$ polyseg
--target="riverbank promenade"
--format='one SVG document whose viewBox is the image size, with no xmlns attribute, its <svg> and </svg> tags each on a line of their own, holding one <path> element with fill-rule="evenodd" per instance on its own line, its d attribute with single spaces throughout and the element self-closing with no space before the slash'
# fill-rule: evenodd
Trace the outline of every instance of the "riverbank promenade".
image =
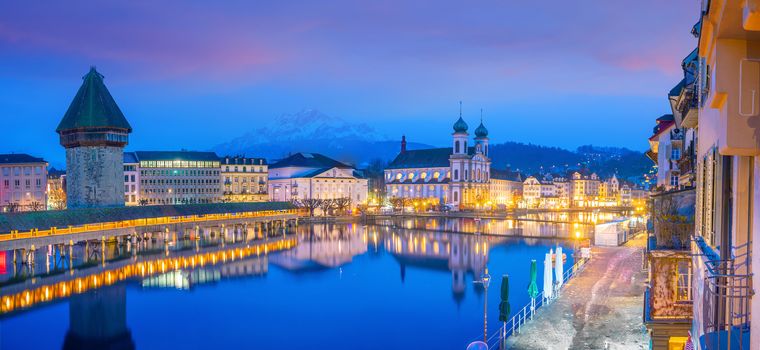
<svg viewBox="0 0 760 350">
<path fill-rule="evenodd" d="M 640 234 L 623 246 L 619 247 L 594 247 L 592 252 L 593 256 L 583 272 L 569 281 L 563 289 L 560 297 L 551 304 L 539 310 L 535 319 L 523 326 L 521 332 L 508 338 L 507 345 L 510 349 L 648 349 L 649 341 L 642 320 L 643 297 L 646 278 L 646 272 L 642 270 L 642 258 L 647 236 Z"/>
</svg>

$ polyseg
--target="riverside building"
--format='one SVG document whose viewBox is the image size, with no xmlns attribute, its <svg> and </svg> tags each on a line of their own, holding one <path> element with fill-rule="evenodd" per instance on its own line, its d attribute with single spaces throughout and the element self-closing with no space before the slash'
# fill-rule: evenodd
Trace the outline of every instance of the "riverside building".
<svg viewBox="0 0 760 350">
<path fill-rule="evenodd" d="M 267 201 L 268 197 L 268 188 L 267 184 L 268 176 L 268 165 L 266 160 L 262 158 L 228 157 L 220 158 L 221 170 L 223 200 L 231 202 L 252 202 Z"/>
<path fill-rule="evenodd" d="M 469 145 L 468 124 L 463 120 L 460 109 L 460 116 L 453 126 L 452 142 L 451 147 L 414 150 L 406 150 L 406 138 L 402 136 L 401 151 L 386 168 L 384 176 L 387 196 L 420 199 L 448 205 L 454 209 L 475 208 L 492 205 L 491 180 L 491 162 L 489 156 L 489 144 L 488 131 L 482 123 L 475 129 L 474 145 Z M 506 194 L 492 197 L 506 198 Z"/>
<path fill-rule="evenodd" d="M 211 203 L 221 201 L 222 195 L 220 161 L 218 156 L 213 152 L 179 151 L 137 151 L 125 153 L 124 158 L 123 185 L 125 201 L 130 205 L 190 204 Z"/>
<path fill-rule="evenodd" d="M 0 154 L 0 211 L 12 211 L 45 210 L 47 203 L 47 168 L 48 164 L 45 160 L 25 154 Z"/>
<path fill-rule="evenodd" d="M 269 166 L 269 195 L 272 201 L 287 201 L 317 199 L 333 199 L 348 198 L 350 202 L 350 207 L 353 208 L 358 204 L 366 203 L 368 194 L 368 180 L 353 167 L 338 161 L 317 153 L 296 153 Z"/>
</svg>

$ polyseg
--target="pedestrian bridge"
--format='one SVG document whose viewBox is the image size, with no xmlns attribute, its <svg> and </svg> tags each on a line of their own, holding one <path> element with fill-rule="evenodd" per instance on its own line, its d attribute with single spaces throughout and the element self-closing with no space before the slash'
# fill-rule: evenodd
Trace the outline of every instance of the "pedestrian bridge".
<svg viewBox="0 0 760 350">
<path fill-rule="evenodd" d="M 290 225 L 295 225 L 302 212 L 291 204 L 286 202 L 259 202 L 257 203 L 228 203 L 99 208 L 88 208 L 53 211 L 6 213 L 0 214 L 0 251 L 23 249 L 33 250 L 37 247 L 49 245 L 66 244 L 71 245 L 77 242 L 93 240 L 104 240 L 126 236 L 137 237 L 150 234 L 171 232 L 183 236 L 202 235 L 201 226 L 207 226 L 216 222 L 223 222 L 227 225 L 251 225 L 254 229 L 263 230 L 283 229 Z"/>
</svg>

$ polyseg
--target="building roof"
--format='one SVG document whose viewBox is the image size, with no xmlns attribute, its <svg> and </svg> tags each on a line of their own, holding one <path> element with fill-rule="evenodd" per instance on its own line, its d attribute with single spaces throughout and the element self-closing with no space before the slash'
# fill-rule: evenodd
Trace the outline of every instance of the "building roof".
<svg viewBox="0 0 760 350">
<path fill-rule="evenodd" d="M 345 169 L 353 167 L 318 153 L 308 153 L 298 152 L 300 153 L 293 154 L 272 164 L 269 168 L 272 169 L 290 167 L 323 168 L 332 168 L 336 167 Z"/>
<path fill-rule="evenodd" d="M 123 163 L 126 164 L 130 164 L 139 163 L 136 155 L 134 152 L 124 152 L 123 155 Z"/>
<path fill-rule="evenodd" d="M 444 148 L 436 148 L 416 150 L 409 150 L 399 153 L 396 157 L 385 169 L 421 168 L 444 167 L 449 167 L 450 165 L 449 158 L 452 153 L 452 149 L 448 147 Z"/>
<path fill-rule="evenodd" d="M 227 156 L 219 158 L 220 163 L 226 165 L 267 165 L 266 159 L 262 158 L 251 158 L 239 156 Z"/>
<path fill-rule="evenodd" d="M 675 121 L 671 120 L 667 120 L 667 121 L 658 122 L 657 126 L 655 126 L 654 130 L 654 134 L 648 139 L 653 141 L 657 139 L 657 137 L 665 131 L 669 130 L 669 128 L 675 125 Z"/>
<path fill-rule="evenodd" d="M 468 129 L 468 125 L 467 124 L 460 115 L 460 116 L 456 122 L 454 123 L 453 128 L 455 133 L 466 133 Z"/>
<path fill-rule="evenodd" d="M 488 136 L 488 131 L 481 121 L 481 122 L 477 128 L 475 130 L 475 136 L 478 138 L 484 138 Z"/>
<path fill-rule="evenodd" d="M 493 179 L 502 180 L 516 181 L 521 182 L 524 180 L 523 175 L 518 172 L 515 172 L 507 170 L 491 169 L 490 177 Z"/>
<path fill-rule="evenodd" d="M 100 208 L 85 208 L 49 211 L 6 213 L 0 213 L 0 233 L 8 233 L 12 230 L 27 231 L 34 229 L 46 230 L 52 227 L 64 228 L 70 226 L 80 226 L 86 224 L 120 221 L 147 218 L 232 213 L 295 209 L 293 205 L 287 202 L 256 202 L 254 203 L 219 203 L 175 205 L 139 206 Z"/>
<path fill-rule="evenodd" d="M 671 89 L 668 95 L 669 96 L 673 97 L 678 96 L 681 94 L 681 90 L 682 90 L 685 84 L 686 79 L 684 77 L 682 80 Z"/>
<path fill-rule="evenodd" d="M 12 164 L 33 163 L 47 163 L 44 159 L 36 157 L 31 156 L 27 154 L 20 153 L 18 154 L 0 154 L 0 164 Z"/>
<path fill-rule="evenodd" d="M 134 152 L 137 161 L 176 160 L 203 161 L 219 161 L 219 157 L 213 152 L 189 151 L 136 151 Z"/>
<path fill-rule="evenodd" d="M 656 119 L 656 122 L 659 123 L 669 121 L 673 121 L 675 120 L 673 115 L 671 114 L 664 114 Z"/>
<path fill-rule="evenodd" d="M 110 128 L 123 129 L 131 133 L 132 128 L 121 111 L 103 82 L 103 76 L 95 70 L 95 67 L 91 67 L 89 72 L 83 78 L 83 82 L 56 130 L 59 133 L 66 130 L 94 128 Z"/>
</svg>

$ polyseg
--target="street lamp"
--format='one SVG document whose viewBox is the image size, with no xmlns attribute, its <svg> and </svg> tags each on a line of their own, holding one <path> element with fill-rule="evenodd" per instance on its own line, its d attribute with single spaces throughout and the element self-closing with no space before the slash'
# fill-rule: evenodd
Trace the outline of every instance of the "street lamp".
<svg viewBox="0 0 760 350">
<path fill-rule="evenodd" d="M 488 343 L 487 342 L 487 299 L 488 287 L 490 284 L 491 278 L 486 265 L 484 272 L 481 276 L 481 280 L 474 283 L 479 283 L 483 285 L 485 294 L 484 299 L 484 342 Z"/>
</svg>

